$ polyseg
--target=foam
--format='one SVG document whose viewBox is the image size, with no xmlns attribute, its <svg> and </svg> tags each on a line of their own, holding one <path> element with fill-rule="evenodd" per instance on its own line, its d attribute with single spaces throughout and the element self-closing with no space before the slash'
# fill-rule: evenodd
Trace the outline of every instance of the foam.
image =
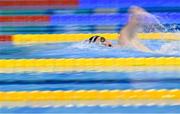
<svg viewBox="0 0 180 114">
<path fill-rule="evenodd" d="M 161 46 L 160 50 L 156 50 L 157 53 L 165 54 L 170 55 L 180 55 L 180 41 L 175 41 L 173 42 L 165 43 L 165 44 Z"/>
</svg>

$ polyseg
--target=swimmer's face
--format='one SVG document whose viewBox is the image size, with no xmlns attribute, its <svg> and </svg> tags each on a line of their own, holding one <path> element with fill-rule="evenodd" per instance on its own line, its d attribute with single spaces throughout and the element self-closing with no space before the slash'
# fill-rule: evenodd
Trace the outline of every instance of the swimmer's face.
<svg viewBox="0 0 180 114">
<path fill-rule="evenodd" d="M 100 43 L 105 46 L 108 47 L 112 47 L 112 43 L 109 41 L 107 41 L 104 37 L 103 39 L 105 40 L 101 40 L 100 38 Z M 102 43 L 102 41 L 103 41 L 103 42 Z"/>
<path fill-rule="evenodd" d="M 94 36 L 90 38 L 89 41 L 91 43 L 95 43 L 103 45 L 107 47 L 112 47 L 112 43 L 109 41 L 108 41 L 103 37 L 98 36 Z"/>
</svg>

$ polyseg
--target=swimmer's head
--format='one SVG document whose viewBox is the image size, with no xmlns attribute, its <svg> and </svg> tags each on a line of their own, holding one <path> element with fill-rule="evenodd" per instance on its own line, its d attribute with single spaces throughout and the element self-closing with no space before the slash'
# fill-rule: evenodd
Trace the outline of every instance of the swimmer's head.
<svg viewBox="0 0 180 114">
<path fill-rule="evenodd" d="M 98 36 L 92 36 L 92 37 L 88 39 L 89 43 L 99 43 L 107 47 L 112 47 L 112 43 L 111 42 L 106 40 L 104 37 Z"/>
</svg>

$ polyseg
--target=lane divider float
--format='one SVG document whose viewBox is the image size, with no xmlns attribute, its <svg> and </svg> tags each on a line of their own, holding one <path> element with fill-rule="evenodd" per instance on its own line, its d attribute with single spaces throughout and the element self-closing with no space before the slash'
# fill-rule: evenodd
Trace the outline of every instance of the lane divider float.
<svg viewBox="0 0 180 114">
<path fill-rule="evenodd" d="M 164 90 L 99 90 L 87 90 L 69 91 L 29 91 L 31 92 L 26 91 L 22 91 L 18 92 L 14 91 L 4 92 L 0 92 L 0 102 L 11 101 L 70 101 L 77 100 L 75 101 L 82 100 L 180 100 L 180 90 L 178 89 L 170 90 L 166 90 L 162 89 Z"/>
<path fill-rule="evenodd" d="M 14 35 L 12 38 L 13 42 L 16 44 L 27 43 L 31 44 L 38 43 L 46 43 L 63 42 L 77 42 L 85 40 L 91 37 L 92 36 L 97 35 L 102 36 L 110 40 L 117 40 L 118 36 L 118 34 L 114 33 L 101 33 L 99 34 L 53 34 L 31 35 Z M 145 33 L 143 34 L 139 34 L 139 37 L 142 39 L 146 39 L 157 40 L 161 39 L 162 40 L 179 40 L 180 38 L 179 39 L 180 34 L 176 33 Z"/>
<path fill-rule="evenodd" d="M 91 37 L 92 36 L 97 35 L 102 36 L 110 40 L 117 40 L 118 36 L 118 34 L 114 33 L 99 33 L 97 34 L 29 34 L 23 35 L 25 34 L 9 35 L 1 35 L 0 37 L 0 41 L 11 41 L 15 44 L 33 44 L 46 43 L 50 43 L 67 42 L 77 42 L 85 40 Z M 139 34 L 139 36 L 141 39 L 148 40 L 180 40 L 180 34 L 178 33 L 141 33 L 143 34 Z"/>
<path fill-rule="evenodd" d="M 123 71 L 127 72 L 132 71 L 179 71 L 180 69 L 180 58 L 178 57 L 161 57 L 159 58 L 91 58 L 65 59 L 66 58 L 60 59 L 0 59 L 0 73 L 22 72 L 52 72 L 79 71 L 79 72 L 84 71 Z"/>
</svg>

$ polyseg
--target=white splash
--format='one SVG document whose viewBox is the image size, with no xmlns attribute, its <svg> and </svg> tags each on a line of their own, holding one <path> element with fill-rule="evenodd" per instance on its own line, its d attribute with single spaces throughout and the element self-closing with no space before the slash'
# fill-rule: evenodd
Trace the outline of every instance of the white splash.
<svg viewBox="0 0 180 114">
<path fill-rule="evenodd" d="M 84 42 L 79 42 L 71 45 L 70 47 L 69 45 L 69 48 L 73 48 L 82 49 L 89 48 L 89 44 L 88 46 L 87 43 L 83 41 Z"/>
<path fill-rule="evenodd" d="M 69 49 L 79 49 L 82 50 L 80 49 L 85 50 L 100 50 L 101 46 L 94 43 L 89 44 L 91 43 L 84 41 L 81 42 L 73 44 L 70 46 L 69 45 Z"/>
<path fill-rule="evenodd" d="M 161 46 L 160 50 L 155 51 L 158 53 L 170 55 L 180 55 L 180 41 L 176 41 L 168 43 L 167 43 Z"/>
<path fill-rule="evenodd" d="M 167 28 L 161 23 L 159 19 L 161 18 L 149 13 L 146 13 L 138 17 L 139 21 L 140 21 L 141 31 L 144 32 L 158 32 L 160 31 L 163 32 L 161 31 L 166 32 L 167 30 Z"/>
</svg>

